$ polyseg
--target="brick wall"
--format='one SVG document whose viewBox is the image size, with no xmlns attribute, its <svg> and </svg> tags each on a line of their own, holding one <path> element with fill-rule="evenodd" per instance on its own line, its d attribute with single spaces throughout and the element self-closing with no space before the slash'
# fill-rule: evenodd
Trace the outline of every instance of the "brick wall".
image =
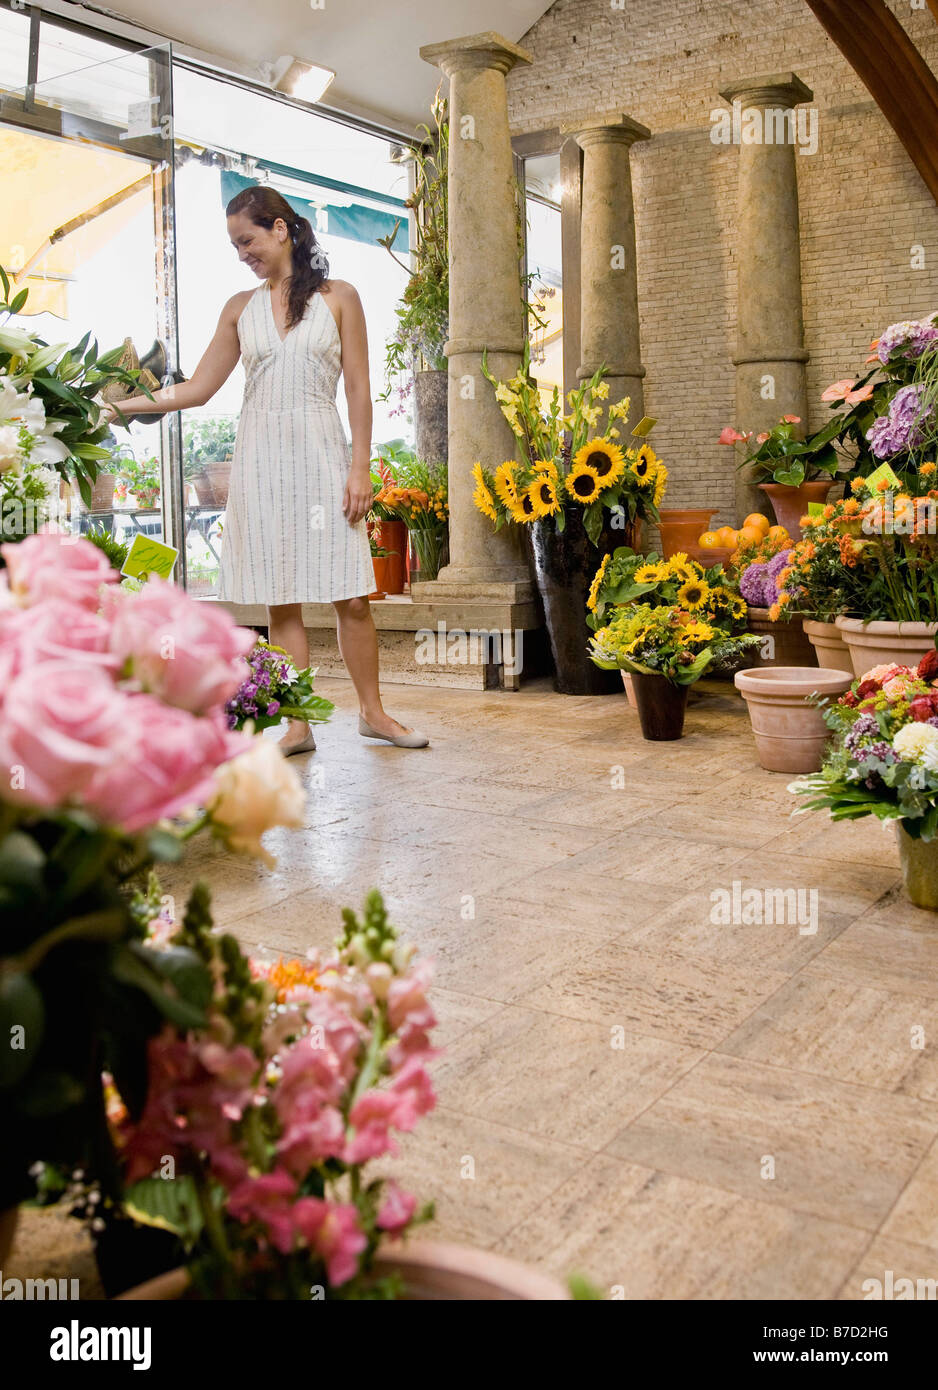
<svg viewBox="0 0 938 1390">
<path fill-rule="evenodd" d="M 829 413 L 818 397 L 826 385 L 859 369 L 871 338 L 889 322 L 938 309 L 938 210 L 904 150 L 853 70 L 801 0 L 624 0 L 624 10 L 605 0 L 558 0 L 521 41 L 535 61 L 508 76 L 512 134 L 554 127 L 572 111 L 619 109 L 651 128 L 654 138 L 633 148 L 632 161 L 646 412 L 659 417 L 654 444 L 671 469 L 670 505 L 720 507 L 718 522 L 734 521 L 732 452 L 714 443 L 722 426 L 735 421 L 736 209 L 738 148 L 710 142 L 710 111 L 723 106 L 718 89 L 744 77 L 794 70 L 813 91 L 820 136 L 816 155 L 796 155 L 800 206 L 809 428 L 817 429 Z M 938 71 L 938 26 L 928 9 L 912 8 L 911 0 L 891 0 L 891 6 L 934 71 Z M 924 246 L 924 269 L 912 269 L 910 247 Z"/>
</svg>

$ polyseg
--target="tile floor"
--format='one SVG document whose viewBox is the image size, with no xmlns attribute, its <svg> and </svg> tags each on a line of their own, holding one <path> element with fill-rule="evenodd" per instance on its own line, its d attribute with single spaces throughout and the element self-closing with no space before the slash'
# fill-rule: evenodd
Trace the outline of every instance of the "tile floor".
<svg viewBox="0 0 938 1390">
<path fill-rule="evenodd" d="M 321 682 L 339 710 L 319 735 L 319 753 L 294 763 L 310 787 L 306 829 L 266 837 L 279 862 L 275 871 L 198 850 L 177 888 L 200 871 L 214 880 L 216 914 L 248 947 L 295 953 L 332 943 L 343 904 L 358 906 L 369 887 L 380 886 L 400 927 L 436 962 L 435 999 L 443 1054 L 434 1065 L 439 1107 L 402 1144 L 395 1175 L 437 1206 L 436 1235 L 510 1254 L 562 1277 L 576 1271 L 625 1298 L 862 1298 L 869 1278 L 938 1278 L 938 920 L 902 899 L 894 838 L 873 821 L 837 827 L 821 815 L 793 817 L 787 777 L 759 769 L 744 707 L 726 682 L 704 682 L 692 696 L 683 741 L 645 744 L 624 697 L 585 699 L 556 696 L 546 682 L 510 694 L 396 687 L 391 712 L 431 733 L 433 748 L 413 753 L 362 741 L 355 730 L 347 681 Z M 745 887 L 817 890 L 816 933 L 791 925 L 713 925 L 711 893 Z"/>
</svg>

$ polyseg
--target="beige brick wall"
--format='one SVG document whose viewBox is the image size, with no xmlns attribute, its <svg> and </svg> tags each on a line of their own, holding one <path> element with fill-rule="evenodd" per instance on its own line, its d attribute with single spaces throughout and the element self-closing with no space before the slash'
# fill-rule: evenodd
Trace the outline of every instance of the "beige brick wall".
<svg viewBox="0 0 938 1390">
<path fill-rule="evenodd" d="M 651 128 L 654 138 L 633 148 L 632 162 L 646 411 L 659 417 L 654 443 L 671 470 L 670 505 L 720 507 L 719 523 L 733 517 L 733 461 L 729 450 L 714 443 L 722 426 L 735 421 L 736 228 L 737 148 L 710 142 L 710 111 L 722 105 L 717 92 L 732 81 L 769 72 L 794 71 L 814 90 L 820 142 L 816 155 L 797 155 L 801 226 L 803 295 L 810 429 L 816 429 L 828 416 L 819 394 L 830 382 L 858 370 L 871 338 L 889 322 L 938 309 L 938 210 L 899 141 L 860 81 L 802 0 L 625 0 L 621 10 L 607 0 L 558 0 L 521 41 L 535 61 L 509 76 L 509 100 L 513 134 L 553 127 L 574 110 L 620 109 Z M 933 70 L 938 72 L 938 26 L 928 9 L 913 9 L 910 0 L 891 0 L 891 6 Z M 912 245 L 925 246 L 925 268 L 911 269 Z"/>
</svg>

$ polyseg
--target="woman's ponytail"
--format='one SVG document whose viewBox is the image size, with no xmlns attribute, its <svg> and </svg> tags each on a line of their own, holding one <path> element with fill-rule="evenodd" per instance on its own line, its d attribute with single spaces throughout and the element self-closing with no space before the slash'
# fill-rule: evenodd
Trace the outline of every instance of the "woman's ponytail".
<svg viewBox="0 0 938 1390">
<path fill-rule="evenodd" d="M 329 272 L 328 260 L 315 238 L 312 226 L 308 219 L 298 216 L 284 197 L 269 186 L 259 185 L 244 189 L 228 202 L 226 216 L 243 213 L 256 225 L 271 229 L 279 218 L 285 222 L 292 242 L 292 272 L 289 280 L 286 328 L 291 328 L 301 320 L 310 298 L 328 278 Z"/>
</svg>

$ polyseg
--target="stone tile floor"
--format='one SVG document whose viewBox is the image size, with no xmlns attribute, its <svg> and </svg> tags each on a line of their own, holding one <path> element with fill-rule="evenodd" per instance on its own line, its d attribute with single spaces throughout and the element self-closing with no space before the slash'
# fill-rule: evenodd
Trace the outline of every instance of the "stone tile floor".
<svg viewBox="0 0 938 1390">
<path fill-rule="evenodd" d="M 938 921 L 902 899 L 893 834 L 871 821 L 836 827 L 822 815 L 793 817 L 787 777 L 759 769 L 744 707 L 727 682 L 703 682 L 691 698 L 683 741 L 646 744 L 624 697 L 560 698 L 545 681 L 514 693 L 394 688 L 391 712 L 431 734 L 432 748 L 411 753 L 358 738 L 347 681 L 320 683 L 339 706 L 314 755 L 294 762 L 310 789 L 305 830 L 269 834 L 276 871 L 199 848 L 170 892 L 202 873 L 214 883 L 216 915 L 248 947 L 295 953 L 332 943 L 343 904 L 358 906 L 369 887 L 380 886 L 399 925 L 436 963 L 434 996 L 444 1053 L 433 1066 L 439 1101 L 391 1165 L 400 1180 L 437 1204 L 435 1235 L 501 1251 L 563 1277 L 575 1271 L 628 1298 L 862 1298 L 866 1278 L 938 1276 Z M 816 932 L 789 925 L 715 925 L 711 893 L 745 888 L 817 890 Z"/>
</svg>

